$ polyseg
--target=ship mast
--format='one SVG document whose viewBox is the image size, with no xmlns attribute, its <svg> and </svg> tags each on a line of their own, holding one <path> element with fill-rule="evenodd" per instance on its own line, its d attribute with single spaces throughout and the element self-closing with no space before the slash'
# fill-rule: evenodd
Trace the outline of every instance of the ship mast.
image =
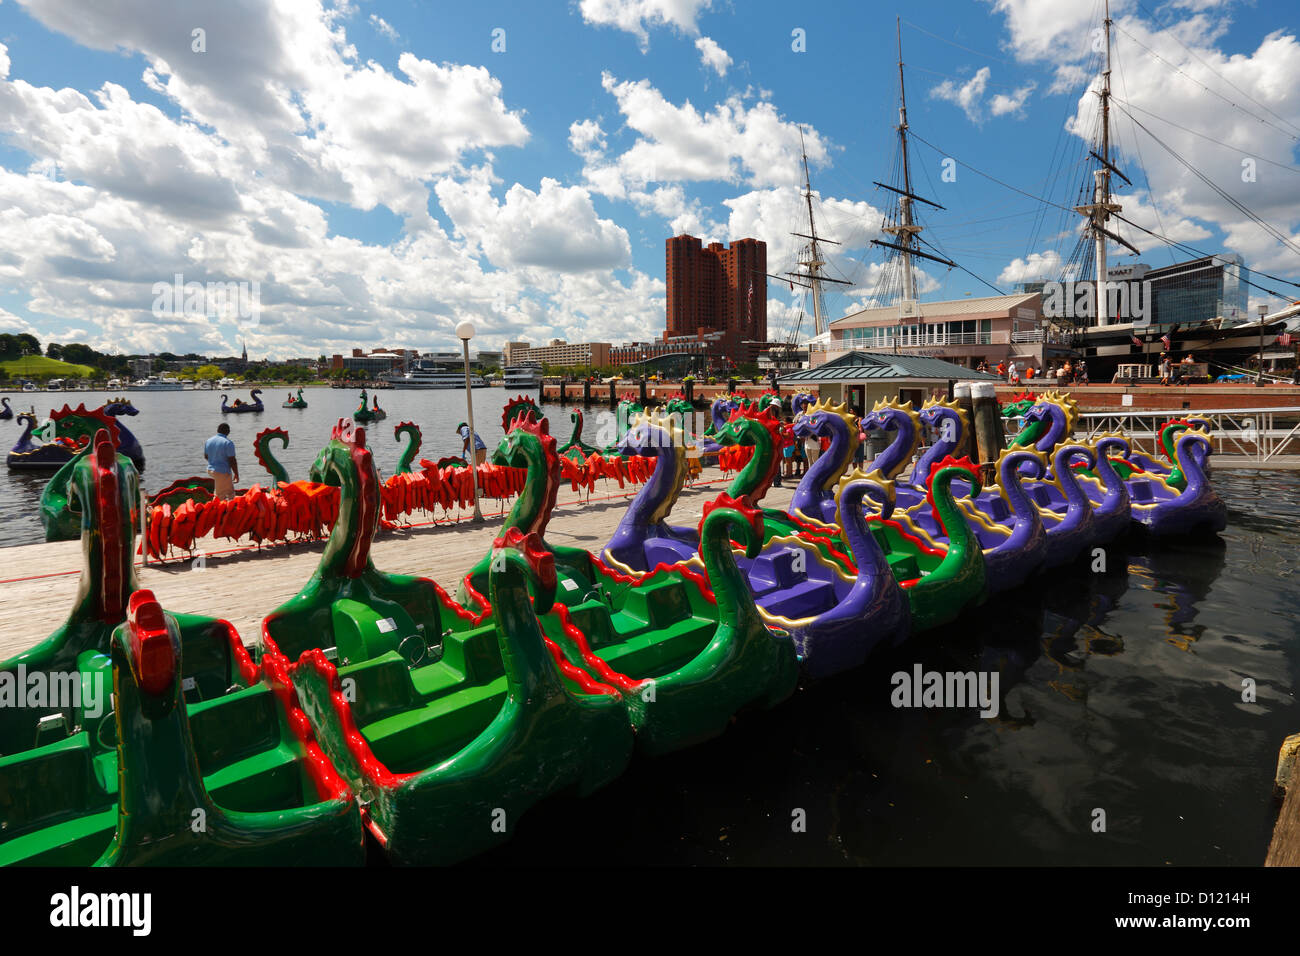
<svg viewBox="0 0 1300 956">
<path fill-rule="evenodd" d="M 914 196 L 910 179 L 910 168 L 907 133 L 908 129 L 903 62 L 901 47 L 901 21 L 896 20 L 900 98 L 898 131 L 903 179 L 903 189 L 899 198 L 899 222 L 895 225 L 886 225 L 882 231 L 895 235 L 901 258 L 902 296 L 901 311 L 910 311 L 910 305 L 916 298 L 916 286 L 913 263 L 917 251 L 916 236 L 925 228 L 914 221 L 912 205 Z"/>
<path fill-rule="evenodd" d="M 1110 215 L 1120 211 L 1122 206 L 1112 201 L 1111 188 L 1111 173 L 1115 173 L 1127 182 L 1127 178 L 1115 168 L 1110 157 L 1109 120 L 1111 89 L 1111 19 L 1109 13 L 1109 0 L 1106 0 L 1104 26 L 1105 48 L 1105 61 L 1099 95 L 1101 103 L 1101 151 L 1091 153 L 1101 166 L 1094 171 L 1094 194 L 1092 203 L 1075 207 L 1075 211 L 1088 218 L 1087 231 L 1094 241 L 1094 254 L 1096 267 L 1095 326 L 1110 325 L 1107 290 L 1107 240 L 1111 239 L 1136 251 L 1131 245 L 1106 228 Z"/>
<path fill-rule="evenodd" d="M 825 333 L 828 326 L 822 289 L 822 284 L 826 282 L 847 285 L 852 283 L 824 275 L 823 271 L 827 263 L 822 254 L 819 244 L 823 243 L 840 244 L 835 241 L 818 236 L 816 229 L 809 168 L 802 128 L 800 127 L 801 150 L 805 179 L 803 191 L 808 217 L 808 233 L 791 233 L 795 236 L 808 240 L 802 251 L 799 263 L 803 271 L 785 274 L 792 282 L 799 279 L 799 284 L 810 289 L 814 322 L 814 337 Z"/>
</svg>

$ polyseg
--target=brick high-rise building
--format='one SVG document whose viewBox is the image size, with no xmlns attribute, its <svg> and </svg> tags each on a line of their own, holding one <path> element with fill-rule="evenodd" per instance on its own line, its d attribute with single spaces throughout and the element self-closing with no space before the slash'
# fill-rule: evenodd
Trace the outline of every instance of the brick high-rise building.
<svg viewBox="0 0 1300 956">
<path fill-rule="evenodd" d="M 751 359 L 754 348 L 741 346 L 745 342 L 765 342 L 767 337 L 766 244 L 750 237 L 733 241 L 729 248 L 714 242 L 705 249 L 697 237 L 681 235 L 666 240 L 667 313 L 664 339 L 695 335 L 701 331 L 723 331 L 727 350 L 742 360 Z"/>
</svg>

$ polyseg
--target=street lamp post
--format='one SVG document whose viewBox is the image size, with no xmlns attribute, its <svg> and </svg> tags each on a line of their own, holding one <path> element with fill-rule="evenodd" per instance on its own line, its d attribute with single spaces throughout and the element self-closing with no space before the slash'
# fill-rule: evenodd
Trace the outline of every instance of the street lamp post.
<svg viewBox="0 0 1300 956">
<path fill-rule="evenodd" d="M 476 432 L 474 421 L 469 356 L 469 342 L 476 332 L 472 322 L 465 320 L 456 326 L 455 333 L 462 342 L 464 366 L 469 435 L 467 447 L 468 464 L 472 471 L 473 477 L 472 483 L 474 504 L 474 513 L 471 519 L 472 523 L 481 523 L 485 520 L 480 509 L 478 485 L 479 478 L 477 468 Z"/>
<path fill-rule="evenodd" d="M 1264 372 L 1264 325 L 1267 309 L 1266 305 L 1262 304 L 1258 306 L 1260 324 L 1259 337 L 1259 366 L 1256 384 L 1257 388 L 1263 386 L 1264 382 L 1263 378 Z"/>
</svg>

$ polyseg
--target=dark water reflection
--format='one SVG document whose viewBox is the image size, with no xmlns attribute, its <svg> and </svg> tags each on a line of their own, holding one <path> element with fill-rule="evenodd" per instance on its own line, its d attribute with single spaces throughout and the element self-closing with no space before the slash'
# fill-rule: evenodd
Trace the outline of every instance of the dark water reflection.
<svg viewBox="0 0 1300 956">
<path fill-rule="evenodd" d="M 598 846 L 608 859 L 674 863 L 939 865 L 946 864 L 1259 865 L 1264 857 L 1275 813 L 1270 796 L 1278 745 L 1300 725 L 1293 689 L 1300 639 L 1294 613 L 1299 477 L 1288 473 L 1218 472 L 1214 479 L 1230 506 L 1229 527 L 1218 542 L 1172 545 L 1128 543 L 1108 549 L 1106 573 L 1093 573 L 1089 561 L 1030 584 L 854 673 L 802 689 L 779 710 L 742 719 L 723 739 L 661 760 L 638 760 L 624 777 L 589 800 L 554 800 L 523 818 L 514 842 L 484 859 L 485 864 L 517 864 L 572 857 L 572 841 Z M 986 721 L 971 711 L 893 708 L 890 676 L 919 662 L 926 671 L 993 670 L 1000 676 L 1000 714 Z M 1244 678 L 1255 684 L 1256 702 L 1242 702 Z M 807 832 L 791 832 L 798 809 L 806 813 Z M 1105 811 L 1105 833 L 1092 830 L 1097 809 Z"/>
</svg>

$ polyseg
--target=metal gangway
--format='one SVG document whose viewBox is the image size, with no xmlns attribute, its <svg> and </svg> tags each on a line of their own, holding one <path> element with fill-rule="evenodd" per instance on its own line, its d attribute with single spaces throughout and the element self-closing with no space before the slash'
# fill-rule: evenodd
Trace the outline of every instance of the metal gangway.
<svg viewBox="0 0 1300 956">
<path fill-rule="evenodd" d="M 1103 433 L 1119 431 L 1128 437 L 1133 449 L 1154 457 L 1161 455 L 1158 428 L 1170 419 L 1200 419 L 1209 424 L 1215 455 L 1246 459 L 1250 462 L 1283 464 L 1288 457 L 1300 462 L 1300 407 L 1269 407 L 1262 408 L 1190 410 L 1186 409 L 1156 411 L 1125 409 L 1102 412 L 1081 413 L 1076 438 L 1090 442 Z"/>
<path fill-rule="evenodd" d="M 1110 411 L 1081 413 L 1075 439 L 1089 444 L 1107 432 L 1118 432 L 1127 437 L 1133 450 L 1155 457 L 1161 457 L 1164 451 L 1159 446 L 1159 427 L 1172 419 L 1198 419 L 1209 423 L 1216 464 L 1244 466 L 1252 464 L 1292 467 L 1300 466 L 1300 406 L 1257 408 L 1192 410 L 1147 410 L 1119 409 Z M 1023 428 L 1023 417 L 1004 419 L 1009 439 Z"/>
</svg>

